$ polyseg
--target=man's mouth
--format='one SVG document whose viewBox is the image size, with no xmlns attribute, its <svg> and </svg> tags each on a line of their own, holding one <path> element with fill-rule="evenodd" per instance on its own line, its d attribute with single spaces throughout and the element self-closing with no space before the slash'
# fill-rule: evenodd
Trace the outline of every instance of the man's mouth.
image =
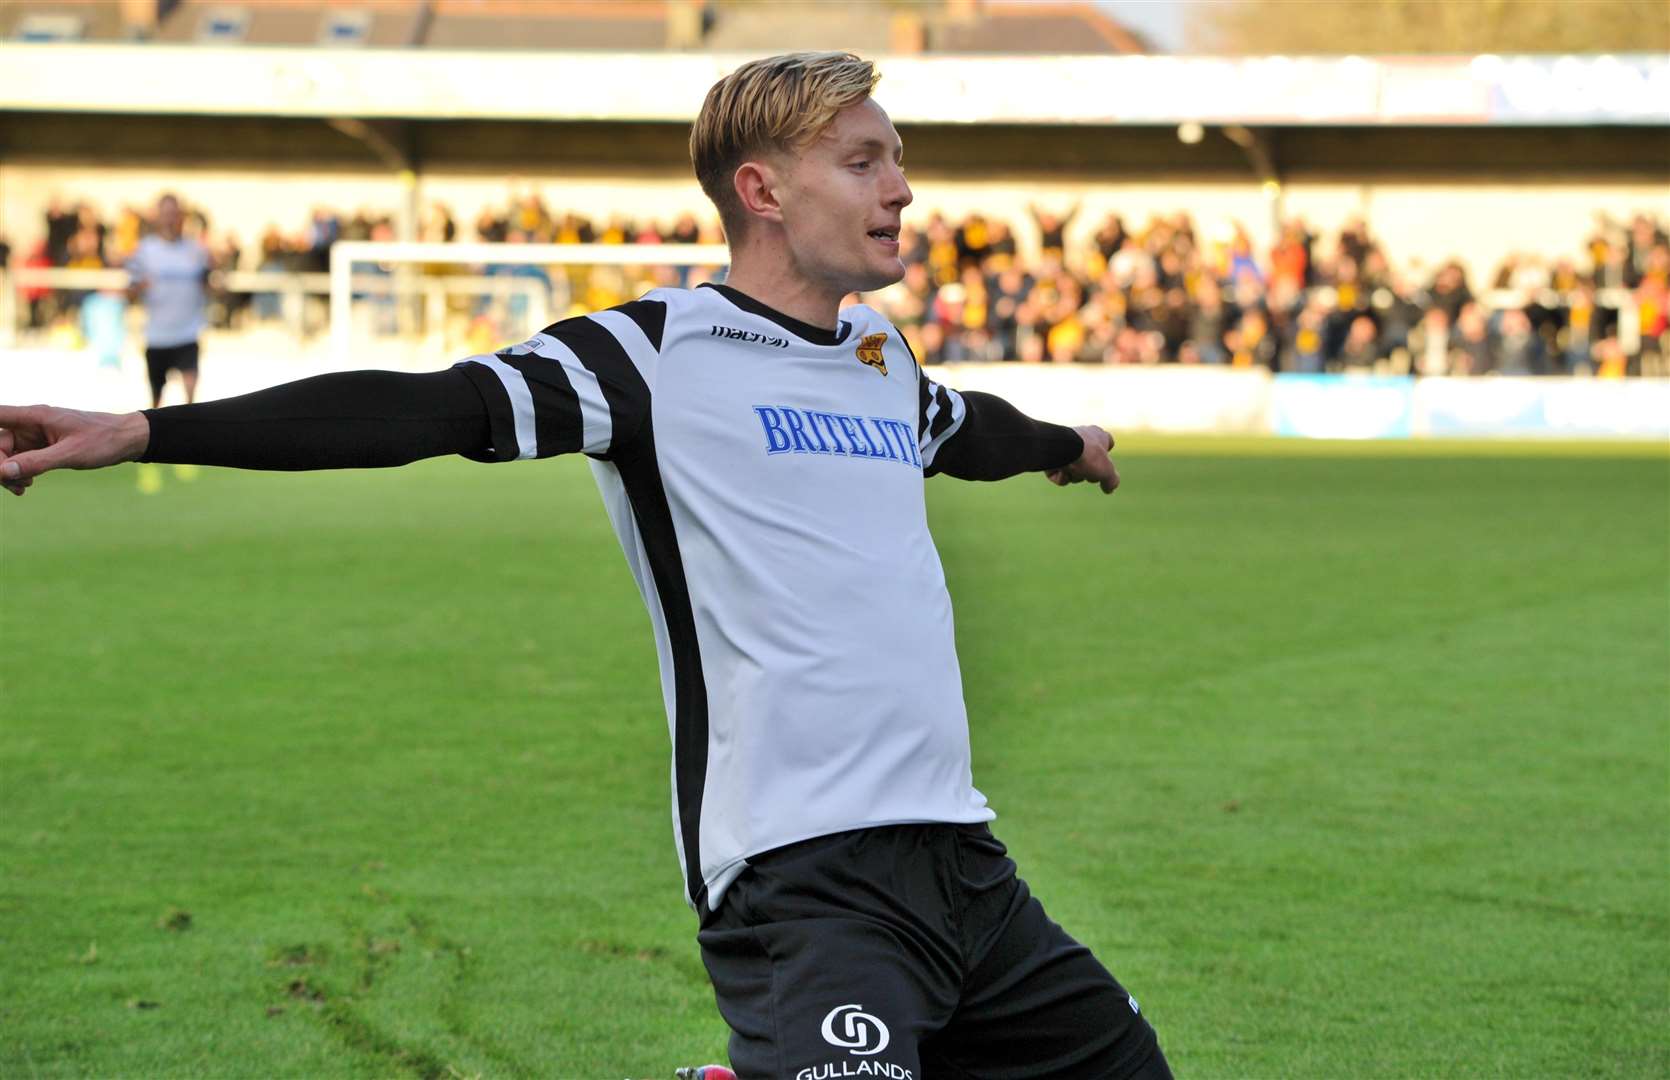
<svg viewBox="0 0 1670 1080">
<path fill-rule="evenodd" d="M 897 245 L 899 230 L 896 226 L 889 228 L 870 230 L 868 234 L 871 238 L 877 239 L 889 244 Z"/>
</svg>

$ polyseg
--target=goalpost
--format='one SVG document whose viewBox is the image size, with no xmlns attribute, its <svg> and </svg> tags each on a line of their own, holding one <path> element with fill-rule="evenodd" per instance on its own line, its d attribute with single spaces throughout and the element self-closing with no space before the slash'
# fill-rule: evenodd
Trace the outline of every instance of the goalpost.
<svg viewBox="0 0 1670 1080">
<path fill-rule="evenodd" d="M 354 327 L 351 308 L 356 286 L 354 268 L 371 262 L 391 268 L 386 288 L 377 296 L 409 296 L 427 291 L 415 273 L 421 265 L 566 267 L 580 265 L 706 267 L 727 267 L 730 253 L 723 244 L 537 244 L 339 241 L 330 250 L 329 313 L 331 349 L 336 363 L 347 364 L 352 350 Z M 515 294 L 529 298 L 529 335 L 551 322 L 543 285 L 527 278 L 488 275 L 471 278 L 481 283 L 478 295 Z M 556 299 L 562 308 L 569 306 L 565 278 L 556 283 Z"/>
</svg>

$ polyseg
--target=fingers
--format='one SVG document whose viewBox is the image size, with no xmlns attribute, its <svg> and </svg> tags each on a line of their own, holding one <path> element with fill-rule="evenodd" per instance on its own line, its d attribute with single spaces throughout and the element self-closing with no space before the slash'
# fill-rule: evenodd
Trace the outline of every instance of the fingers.
<svg viewBox="0 0 1670 1080">
<path fill-rule="evenodd" d="M 1075 429 L 1080 433 L 1085 445 L 1085 452 L 1087 457 L 1098 451 L 1110 454 L 1114 444 L 1114 438 L 1111 432 L 1098 425 L 1084 425 Z"/>
<path fill-rule="evenodd" d="M 48 441 L 45 429 L 47 408 L 43 406 L 20 407 L 10 406 L 0 406 L 0 454 L 10 455 L 20 450 L 36 449 L 46 445 Z"/>
<path fill-rule="evenodd" d="M 0 428 L 14 429 L 21 426 L 40 426 L 42 406 L 21 407 L 17 406 L 0 406 Z"/>
<path fill-rule="evenodd" d="M 9 486 L 13 483 L 22 482 L 24 486 L 36 476 L 61 466 L 65 455 L 63 442 L 45 448 L 11 456 L 0 462 L 0 482 Z"/>
<path fill-rule="evenodd" d="M 1120 486 L 1121 480 L 1117 467 L 1108 458 L 1105 471 L 1099 465 L 1078 463 L 1063 469 L 1050 470 L 1045 473 L 1047 479 L 1058 487 L 1088 481 L 1096 483 L 1104 494 L 1111 494 Z"/>
<path fill-rule="evenodd" d="M 10 432 L 0 432 L 0 446 L 5 447 L 0 452 L 0 484 L 15 495 L 21 496 L 26 488 L 32 483 L 32 479 L 2 479 L 7 471 L 6 466 L 10 459 L 11 441 L 8 437 Z"/>
<path fill-rule="evenodd" d="M 1101 479 L 1100 484 L 1103 494 L 1111 494 L 1120 486 L 1120 477 L 1117 468 L 1111 460 L 1111 453 L 1116 443 L 1116 439 L 1112 432 L 1105 429 L 1099 429 L 1107 439 L 1107 451 L 1109 456 L 1108 467 L 1108 474 Z"/>
</svg>

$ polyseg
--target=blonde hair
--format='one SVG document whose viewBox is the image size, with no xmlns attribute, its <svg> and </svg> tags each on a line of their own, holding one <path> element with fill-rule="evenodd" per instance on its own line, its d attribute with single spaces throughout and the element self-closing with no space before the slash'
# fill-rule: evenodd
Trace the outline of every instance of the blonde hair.
<svg viewBox="0 0 1670 1080">
<path fill-rule="evenodd" d="M 746 218 L 732 182 L 735 171 L 748 158 L 769 151 L 787 153 L 801 150 L 821 137 L 841 110 L 868 99 L 880 77 L 871 62 L 845 52 L 798 52 L 751 61 L 731 73 L 710 88 L 689 137 L 691 158 L 700 186 L 716 206 L 728 237 L 739 237 Z"/>
</svg>

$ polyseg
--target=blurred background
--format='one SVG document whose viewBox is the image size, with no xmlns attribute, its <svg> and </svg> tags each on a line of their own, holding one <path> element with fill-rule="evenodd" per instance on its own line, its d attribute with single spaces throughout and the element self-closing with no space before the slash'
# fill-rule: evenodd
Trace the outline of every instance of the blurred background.
<svg viewBox="0 0 1670 1080">
<path fill-rule="evenodd" d="M 12 0 L 0 9 L 0 367 L 12 395 L 119 409 L 145 403 L 141 305 L 127 302 L 125 268 L 168 192 L 213 260 L 200 394 L 212 397 L 335 367 L 433 367 L 516 340 L 553 319 L 625 301 L 652 287 L 723 278 L 722 235 L 688 165 L 687 128 L 711 82 L 747 58 L 786 50 L 848 48 L 880 62 L 879 98 L 900 128 L 917 201 L 906 211 L 906 280 L 861 300 L 885 311 L 951 384 L 999 390 L 1044 416 L 1080 407 L 1123 429 L 1360 437 L 1442 435 L 1670 436 L 1670 9 L 1655 2 L 1376 2 L 823 3 L 507 0 L 241 0 Z"/>
</svg>

